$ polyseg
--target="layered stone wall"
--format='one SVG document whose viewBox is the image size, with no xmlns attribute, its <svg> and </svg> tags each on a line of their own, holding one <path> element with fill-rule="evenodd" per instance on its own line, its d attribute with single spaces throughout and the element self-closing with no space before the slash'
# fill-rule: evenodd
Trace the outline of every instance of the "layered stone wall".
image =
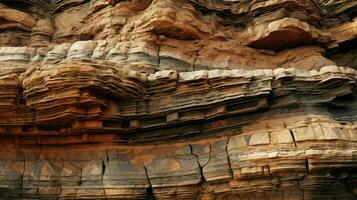
<svg viewBox="0 0 357 200">
<path fill-rule="evenodd" d="M 353 0 L 338 1 L 316 0 L 120 0 L 15 0 L 0 0 L 0 199 L 247 199 L 355 199 L 357 192 L 357 107 L 356 91 L 357 70 L 357 2 Z"/>
</svg>

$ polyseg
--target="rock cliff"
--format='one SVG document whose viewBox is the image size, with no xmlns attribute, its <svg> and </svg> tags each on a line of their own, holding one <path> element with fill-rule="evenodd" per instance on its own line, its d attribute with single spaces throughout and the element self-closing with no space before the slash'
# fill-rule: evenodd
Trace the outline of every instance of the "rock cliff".
<svg viewBox="0 0 357 200">
<path fill-rule="evenodd" d="M 0 199 L 203 199 L 355 199 L 357 194 L 357 1 L 353 0 L 0 0 Z"/>
</svg>

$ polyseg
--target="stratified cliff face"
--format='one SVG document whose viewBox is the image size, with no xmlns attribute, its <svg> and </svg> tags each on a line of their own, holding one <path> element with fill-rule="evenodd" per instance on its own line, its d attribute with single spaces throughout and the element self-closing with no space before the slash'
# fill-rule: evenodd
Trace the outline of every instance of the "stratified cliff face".
<svg viewBox="0 0 357 200">
<path fill-rule="evenodd" d="M 0 0 L 0 199 L 233 199 L 356 199 L 357 186 L 357 1 L 353 0 L 50 0 Z"/>
</svg>

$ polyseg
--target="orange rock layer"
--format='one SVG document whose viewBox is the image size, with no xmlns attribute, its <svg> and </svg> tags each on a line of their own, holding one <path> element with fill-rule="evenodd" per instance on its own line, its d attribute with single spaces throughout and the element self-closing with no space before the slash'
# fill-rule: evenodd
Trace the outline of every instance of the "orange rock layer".
<svg viewBox="0 0 357 200">
<path fill-rule="evenodd" d="M 0 199 L 203 199 L 355 199 L 357 194 L 357 53 L 357 3 L 352 0 L 339 1 L 311 0 L 268 0 L 264 1 L 230 0 L 205 1 L 197 0 L 14 0 L 2 0 L 0 7 Z"/>
</svg>

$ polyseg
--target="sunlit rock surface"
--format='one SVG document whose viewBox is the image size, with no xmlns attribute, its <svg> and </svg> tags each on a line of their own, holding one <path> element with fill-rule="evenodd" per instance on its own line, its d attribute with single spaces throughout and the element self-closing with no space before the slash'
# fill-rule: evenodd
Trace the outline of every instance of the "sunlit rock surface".
<svg viewBox="0 0 357 200">
<path fill-rule="evenodd" d="M 0 199 L 206 199 L 356 199 L 357 189 L 357 0 L 215 0 L 0 0 Z"/>
</svg>

